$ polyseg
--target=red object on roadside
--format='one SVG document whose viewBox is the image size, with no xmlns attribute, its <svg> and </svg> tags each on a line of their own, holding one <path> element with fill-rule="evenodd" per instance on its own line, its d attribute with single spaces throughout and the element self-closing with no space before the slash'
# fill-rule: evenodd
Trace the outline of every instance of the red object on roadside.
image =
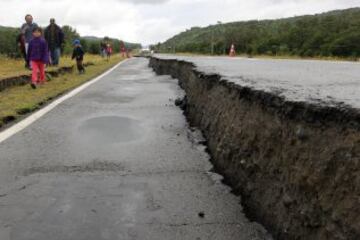
<svg viewBox="0 0 360 240">
<path fill-rule="evenodd" d="M 120 52 L 122 56 L 122 57 L 126 58 L 125 57 L 129 58 L 128 52 L 126 48 L 124 43 L 122 41 L 120 44 Z"/>
<path fill-rule="evenodd" d="M 130 55 L 128 50 L 124 47 L 122 48 L 121 49 L 122 57 L 130 58 Z"/>
<path fill-rule="evenodd" d="M 107 49 L 108 54 L 112 54 L 113 50 L 111 46 L 108 46 Z"/>
<path fill-rule="evenodd" d="M 231 57 L 235 57 L 236 56 L 235 45 L 233 44 L 232 43 L 229 55 Z"/>
</svg>

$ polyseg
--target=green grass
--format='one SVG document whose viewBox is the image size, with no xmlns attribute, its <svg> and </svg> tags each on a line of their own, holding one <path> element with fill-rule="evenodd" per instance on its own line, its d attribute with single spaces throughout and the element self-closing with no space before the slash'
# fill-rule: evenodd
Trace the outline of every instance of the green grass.
<svg viewBox="0 0 360 240">
<path fill-rule="evenodd" d="M 105 71 L 119 62 L 123 60 L 120 56 L 113 56 L 109 62 L 97 56 L 87 55 L 85 61 L 94 63 L 95 64 L 86 68 L 86 74 L 80 75 L 75 71 L 72 73 L 67 74 L 54 78 L 42 86 L 40 86 L 35 90 L 31 89 L 29 85 L 11 87 L 0 92 L 0 127 L 14 120 L 39 108 L 47 102 L 95 77 Z M 17 65 L 4 67 L 0 65 L 2 69 L 8 69 L 6 74 L 14 76 L 19 75 L 18 71 L 16 69 Z M 67 59 L 62 59 L 63 61 L 62 67 L 65 64 L 73 65 L 74 64 Z M 13 72 L 9 71 L 13 68 Z M 10 63 L 5 65 L 11 65 Z"/>
<path fill-rule="evenodd" d="M 0 56 L 0 79 L 21 75 L 30 74 L 30 71 L 25 69 L 24 66 L 24 61 L 20 60 L 11 59 L 3 56 Z"/>
</svg>

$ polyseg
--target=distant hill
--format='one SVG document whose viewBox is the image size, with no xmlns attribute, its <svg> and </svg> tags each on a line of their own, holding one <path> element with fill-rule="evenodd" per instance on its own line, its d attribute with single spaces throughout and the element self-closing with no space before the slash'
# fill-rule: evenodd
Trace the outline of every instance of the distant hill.
<svg viewBox="0 0 360 240">
<path fill-rule="evenodd" d="M 81 38 L 91 41 L 100 41 L 103 39 L 95 36 L 84 36 Z"/>
<path fill-rule="evenodd" d="M 0 26 L 0 30 L 5 31 L 3 30 L 8 30 L 13 29 L 13 30 L 18 28 L 7 27 L 3 26 Z"/>
<path fill-rule="evenodd" d="M 251 54 L 286 55 L 315 56 L 327 56 L 360 57 L 360 8 L 351 8 L 353 9 L 338 10 L 320 14 L 301 16 L 276 20 L 244 21 L 213 25 L 204 28 L 194 27 L 173 37 L 165 42 L 154 46 L 157 50 L 164 52 L 192 52 L 210 54 L 208 53 L 220 54 L 227 53 L 232 43 L 235 44 L 237 52 Z"/>
<path fill-rule="evenodd" d="M 109 38 L 111 42 L 112 40 L 114 42 L 121 41 L 124 43 L 125 47 L 129 48 L 130 49 L 139 49 L 141 48 L 141 44 L 139 43 L 131 43 L 121 40 L 113 38 Z M 84 36 L 80 38 L 87 40 L 88 41 L 95 41 L 100 42 L 105 38 L 102 38 L 94 36 Z"/>
</svg>

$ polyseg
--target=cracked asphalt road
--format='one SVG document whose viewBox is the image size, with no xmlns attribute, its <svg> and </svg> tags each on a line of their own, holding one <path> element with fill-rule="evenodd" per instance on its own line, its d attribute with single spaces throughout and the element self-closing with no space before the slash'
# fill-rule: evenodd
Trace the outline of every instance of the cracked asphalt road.
<svg viewBox="0 0 360 240">
<path fill-rule="evenodd" d="M 201 135 L 195 130 L 189 129 L 182 113 L 174 104 L 174 100 L 183 94 L 179 88 L 176 80 L 166 76 L 157 76 L 147 67 L 148 61 L 144 59 L 131 59 L 117 68 L 112 72 L 74 97 L 65 101 L 33 124 L 0 144 L 0 240 L 77 240 L 134 239 L 143 240 L 147 239 L 160 240 L 166 239 L 199 240 L 209 239 L 230 240 L 254 240 L 271 238 L 261 226 L 246 219 L 242 211 L 239 198 L 230 193 L 230 189 L 221 183 L 221 177 L 209 172 L 212 167 L 203 146 L 198 143 L 202 141 Z M 203 212 L 204 218 L 198 215 Z"/>
<path fill-rule="evenodd" d="M 154 56 L 161 59 L 174 59 L 186 61 L 195 64 L 197 69 L 208 74 L 213 73 L 221 75 L 223 79 L 228 80 L 242 86 L 247 86 L 258 90 L 275 93 L 290 101 L 305 102 L 327 106 L 348 106 L 356 109 L 360 109 L 360 89 L 359 78 L 360 72 L 359 63 L 355 62 L 328 61 L 314 60 L 297 60 L 275 59 L 244 58 L 238 57 L 233 58 L 225 57 L 199 57 L 159 54 Z"/>
</svg>

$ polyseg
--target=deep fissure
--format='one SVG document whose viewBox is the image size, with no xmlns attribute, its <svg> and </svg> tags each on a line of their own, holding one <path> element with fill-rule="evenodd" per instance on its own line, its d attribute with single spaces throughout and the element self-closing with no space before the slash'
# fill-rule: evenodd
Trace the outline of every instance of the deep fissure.
<svg viewBox="0 0 360 240">
<path fill-rule="evenodd" d="M 242 196 L 242 203 L 249 218 L 264 224 L 277 239 L 360 239 L 360 228 L 357 224 L 360 210 L 357 203 L 359 166 L 360 144 L 360 115 L 358 110 L 339 104 L 333 107 L 304 102 L 290 102 L 274 93 L 264 92 L 247 87 L 243 87 L 223 79 L 218 75 L 199 72 L 192 63 L 183 61 L 159 59 L 155 57 L 150 59 L 150 66 L 159 74 L 170 75 L 179 80 L 179 84 L 186 91 L 186 98 L 175 103 L 183 109 L 190 125 L 198 128 L 202 131 L 207 142 L 207 147 L 216 171 L 225 177 L 225 183 L 231 186 L 234 192 Z"/>
</svg>

